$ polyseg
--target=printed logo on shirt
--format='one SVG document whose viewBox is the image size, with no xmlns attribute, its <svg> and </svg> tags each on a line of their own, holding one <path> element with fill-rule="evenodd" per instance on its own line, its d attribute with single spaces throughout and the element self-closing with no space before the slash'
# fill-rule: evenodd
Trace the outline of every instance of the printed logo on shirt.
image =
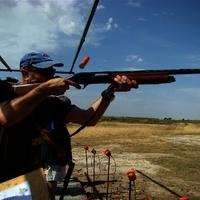
<svg viewBox="0 0 200 200">
<path fill-rule="evenodd" d="M 40 137 L 35 137 L 37 138 L 33 138 L 32 141 L 32 145 L 30 146 L 37 146 L 42 144 L 42 138 Z"/>
</svg>

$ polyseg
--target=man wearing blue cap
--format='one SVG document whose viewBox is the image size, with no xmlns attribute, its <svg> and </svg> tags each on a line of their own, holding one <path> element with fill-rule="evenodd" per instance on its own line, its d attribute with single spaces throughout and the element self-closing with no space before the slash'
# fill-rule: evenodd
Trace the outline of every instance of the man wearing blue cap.
<svg viewBox="0 0 200 200">
<path fill-rule="evenodd" d="M 1 174 L 0 179 L 0 183 L 21 175 L 31 172 L 40 167 L 38 161 L 38 155 L 40 151 L 42 142 L 41 131 L 48 126 L 51 121 L 57 120 L 76 123 L 82 125 L 96 112 L 95 117 L 93 117 L 88 126 L 94 126 L 103 114 L 109 105 L 110 101 L 114 96 L 114 92 L 119 91 L 128 91 L 132 88 L 137 88 L 138 86 L 135 81 L 131 81 L 125 76 L 121 76 L 117 75 L 114 80 L 118 83 L 118 87 L 111 84 L 93 104 L 87 109 L 82 109 L 74 105 L 67 104 L 58 98 L 50 97 L 52 95 L 63 95 L 69 88 L 70 85 L 80 89 L 80 85 L 66 78 L 54 78 L 55 71 L 54 67 L 61 67 L 64 65 L 59 62 L 55 62 L 46 54 L 32 52 L 23 56 L 20 62 L 20 68 L 22 76 L 22 84 L 41 83 L 37 86 L 25 94 L 19 94 L 14 91 L 11 85 L 0 82 L 0 168 Z"/>
</svg>

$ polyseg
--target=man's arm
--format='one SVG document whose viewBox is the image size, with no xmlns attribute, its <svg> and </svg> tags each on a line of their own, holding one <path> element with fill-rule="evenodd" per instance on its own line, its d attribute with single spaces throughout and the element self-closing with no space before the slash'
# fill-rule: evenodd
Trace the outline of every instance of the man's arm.
<svg viewBox="0 0 200 200">
<path fill-rule="evenodd" d="M 44 83 L 42 83 L 38 86 L 26 94 L 22 96 L 15 98 L 14 99 L 10 101 L 6 101 L 0 104 L 0 122 L 3 126 L 7 127 L 19 122 L 20 121 L 30 114 L 36 107 L 39 103 L 41 103 L 44 99 L 50 95 L 60 95 L 64 93 L 68 88 L 69 90 L 69 85 L 76 86 L 74 87 L 80 88 L 79 85 L 69 80 L 62 78 L 56 78 L 48 81 Z"/>
<path fill-rule="evenodd" d="M 37 105 L 46 98 L 45 92 L 43 93 L 41 92 L 39 88 L 35 88 L 35 89 L 31 91 L 25 95 L 20 97 L 18 97 L 10 101 L 6 101 L 0 104 L 0 121 L 2 125 L 7 127 L 12 125 L 22 120 L 23 119 L 34 110 Z"/>
<path fill-rule="evenodd" d="M 73 108 L 70 113 L 69 112 L 65 118 L 65 120 L 70 122 L 77 123 L 82 125 L 92 117 L 95 112 L 94 118 L 93 116 L 92 120 L 88 123 L 88 126 L 94 126 L 102 116 L 108 107 L 110 103 L 110 101 L 106 100 L 106 98 L 101 97 L 95 101 L 87 110 L 79 109 L 81 108 L 75 107 Z M 113 96 L 114 92 L 119 91 L 125 92 L 126 91 L 130 91 L 132 87 L 133 88 L 137 88 L 138 86 L 136 82 L 135 81 L 131 81 L 125 76 L 116 76 L 115 80 L 117 84 L 118 85 L 115 85 L 111 84 L 107 89 L 105 92 L 105 96 L 109 97 Z"/>
</svg>

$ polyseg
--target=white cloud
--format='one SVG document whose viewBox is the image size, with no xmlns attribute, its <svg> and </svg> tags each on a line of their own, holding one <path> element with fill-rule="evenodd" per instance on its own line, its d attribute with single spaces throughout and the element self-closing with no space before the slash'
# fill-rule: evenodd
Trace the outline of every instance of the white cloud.
<svg viewBox="0 0 200 200">
<path fill-rule="evenodd" d="M 118 24 L 115 23 L 114 26 L 114 28 L 118 28 Z"/>
<path fill-rule="evenodd" d="M 98 5 L 97 8 L 99 10 L 105 9 L 106 8 L 102 5 Z"/>
<path fill-rule="evenodd" d="M 136 61 L 138 62 L 142 62 L 143 60 L 144 59 L 140 58 Z"/>
<path fill-rule="evenodd" d="M 137 7 L 138 8 L 142 6 L 142 3 L 138 1 L 139 2 L 134 2 L 130 0 L 130 1 L 127 2 L 126 5 L 129 5 L 133 7 Z"/>
<path fill-rule="evenodd" d="M 125 69 L 124 67 L 122 71 L 138 71 L 145 70 L 143 68 L 129 67 L 125 67 Z"/>
<path fill-rule="evenodd" d="M 92 1 L 90 0 L 72 0 L 68 1 L 64 0 L 25 0 L 15 0 L 9 1 L 0 1 L 0 46 L 1 50 L 0 55 L 14 68 L 18 68 L 19 59 L 27 52 L 36 51 L 41 51 L 51 54 L 49 55 L 56 54 L 60 49 L 68 47 L 66 49 L 77 47 L 86 24 Z M 95 24 L 91 23 L 87 36 L 87 41 L 84 43 L 94 43 L 98 44 L 105 36 L 102 35 L 103 32 L 108 31 L 112 28 L 113 19 L 111 17 L 106 24 L 106 30 L 105 28 L 105 24 Z"/>
<path fill-rule="evenodd" d="M 177 89 L 176 91 L 185 95 L 192 96 L 196 98 L 200 98 L 200 88 L 184 88 L 180 89 Z"/>
<path fill-rule="evenodd" d="M 188 56 L 189 59 L 196 62 L 196 61 L 200 61 L 200 54 L 196 54 L 192 55 L 192 54 Z"/>
<path fill-rule="evenodd" d="M 186 66 L 193 67 L 197 68 L 198 67 L 200 66 L 200 54 L 191 54 L 187 56 L 188 62 L 187 64 L 186 62 Z"/>
<path fill-rule="evenodd" d="M 127 55 L 125 59 L 126 62 L 130 62 L 133 61 L 137 62 L 141 62 L 144 60 L 137 55 Z"/>
<path fill-rule="evenodd" d="M 110 30 L 112 27 L 113 18 L 109 18 L 107 24 L 106 22 L 105 30 Z"/>
<path fill-rule="evenodd" d="M 135 20 L 140 21 L 148 21 L 144 18 L 138 18 Z"/>
<path fill-rule="evenodd" d="M 95 46 L 98 46 L 102 44 L 97 42 L 95 43 L 91 43 Z"/>
</svg>

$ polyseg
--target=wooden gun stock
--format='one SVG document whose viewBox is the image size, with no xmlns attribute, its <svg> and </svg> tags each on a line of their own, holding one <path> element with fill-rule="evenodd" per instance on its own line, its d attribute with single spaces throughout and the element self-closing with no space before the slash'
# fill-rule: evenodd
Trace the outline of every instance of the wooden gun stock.
<svg viewBox="0 0 200 200">
<path fill-rule="evenodd" d="M 136 74 L 128 73 L 127 73 L 122 74 L 126 76 L 131 80 L 136 80 L 138 84 L 157 84 L 168 83 L 175 82 L 175 78 L 173 76 L 169 76 L 169 74 L 165 72 L 159 73 L 161 72 L 153 72 L 149 73 L 134 73 Z M 112 74 L 112 81 L 114 78 L 117 74 L 113 73 L 115 74 Z"/>
</svg>

